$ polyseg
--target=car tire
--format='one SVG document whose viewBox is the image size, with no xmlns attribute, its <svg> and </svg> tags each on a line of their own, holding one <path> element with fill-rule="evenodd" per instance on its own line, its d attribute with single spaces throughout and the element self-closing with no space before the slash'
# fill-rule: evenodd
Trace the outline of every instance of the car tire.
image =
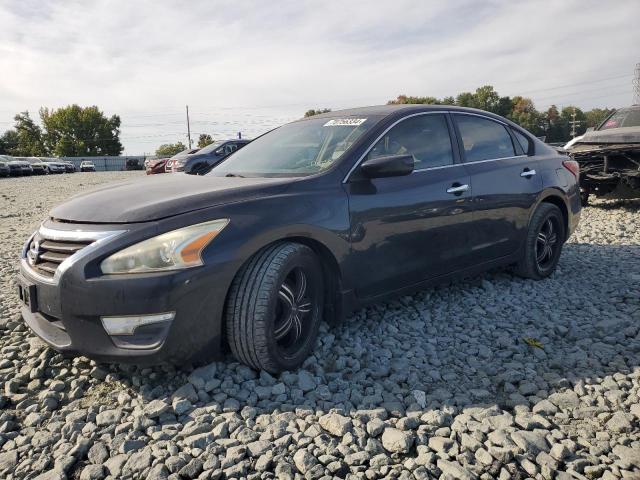
<svg viewBox="0 0 640 480">
<path fill-rule="evenodd" d="M 565 223 L 563 215 L 558 207 L 549 203 L 542 203 L 534 213 L 530 221 L 525 242 L 523 257 L 516 265 L 515 273 L 520 276 L 537 280 L 545 278 L 552 274 L 557 266 L 565 239 Z"/>
<path fill-rule="evenodd" d="M 282 242 L 267 247 L 255 254 L 240 270 L 232 283 L 226 304 L 226 330 L 228 342 L 234 356 L 241 362 L 255 369 L 262 369 L 272 373 L 295 369 L 306 359 L 314 347 L 323 311 L 323 279 L 321 266 L 315 253 L 305 245 L 288 242 Z"/>
</svg>

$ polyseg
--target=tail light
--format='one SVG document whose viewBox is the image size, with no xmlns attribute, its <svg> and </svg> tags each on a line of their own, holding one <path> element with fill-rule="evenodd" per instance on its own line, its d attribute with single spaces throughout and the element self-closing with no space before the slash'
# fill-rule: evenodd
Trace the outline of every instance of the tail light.
<svg viewBox="0 0 640 480">
<path fill-rule="evenodd" d="M 579 174 L 579 165 L 577 161 L 573 160 L 567 160 L 563 161 L 563 166 L 568 170 L 577 178 L 578 178 Z"/>
</svg>

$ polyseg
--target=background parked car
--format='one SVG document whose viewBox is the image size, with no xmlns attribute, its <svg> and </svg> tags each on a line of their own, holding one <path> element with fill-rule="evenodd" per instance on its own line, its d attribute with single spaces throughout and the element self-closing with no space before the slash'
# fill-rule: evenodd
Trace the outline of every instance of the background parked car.
<svg viewBox="0 0 640 480">
<path fill-rule="evenodd" d="M 166 172 L 169 173 L 173 172 L 173 167 L 178 160 L 184 158 L 189 155 L 197 153 L 201 149 L 197 148 L 193 148 L 191 149 L 187 149 L 169 158 L 166 164 L 165 169 Z"/>
<path fill-rule="evenodd" d="M 68 173 L 74 173 L 76 172 L 76 168 L 74 164 L 70 162 L 63 162 L 63 164 L 65 167 L 65 172 Z"/>
<path fill-rule="evenodd" d="M 66 172 L 66 168 L 64 164 L 59 162 L 55 162 L 49 161 L 47 164 L 48 170 L 50 174 L 61 174 Z"/>
<path fill-rule="evenodd" d="M 82 161 L 80 165 L 80 171 L 83 172 L 95 172 L 96 170 L 95 165 L 90 161 Z"/>
<path fill-rule="evenodd" d="M 166 173 L 165 169 L 167 162 L 170 158 L 161 158 L 157 159 L 150 160 L 147 164 L 146 171 L 147 176 L 148 175 Z"/>
<path fill-rule="evenodd" d="M 29 162 L 25 160 L 14 160 L 10 162 L 9 161 L 10 173 L 13 176 L 27 176 L 32 174 L 33 170 Z"/>
<path fill-rule="evenodd" d="M 190 174 L 202 174 L 206 173 L 228 156 L 237 150 L 240 149 L 250 142 L 250 140 L 228 140 L 213 143 L 201 149 L 196 153 L 185 156 L 176 160 L 172 167 L 172 172 L 182 172 Z"/>
<path fill-rule="evenodd" d="M 10 175 L 9 167 L 8 165 L 8 161 L 2 156 L 0 156 L 0 177 L 6 177 Z"/>
<path fill-rule="evenodd" d="M 49 173 L 47 164 L 43 162 L 34 162 L 36 163 L 31 163 L 32 170 L 34 175 L 45 175 Z"/>
</svg>

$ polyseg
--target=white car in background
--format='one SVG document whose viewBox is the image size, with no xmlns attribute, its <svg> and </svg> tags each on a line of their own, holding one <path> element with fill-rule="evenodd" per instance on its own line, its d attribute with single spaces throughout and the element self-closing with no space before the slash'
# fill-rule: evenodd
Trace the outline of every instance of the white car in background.
<svg viewBox="0 0 640 480">
<path fill-rule="evenodd" d="M 95 166 L 92 161 L 82 161 L 80 165 L 80 172 L 95 172 L 96 170 Z"/>
</svg>

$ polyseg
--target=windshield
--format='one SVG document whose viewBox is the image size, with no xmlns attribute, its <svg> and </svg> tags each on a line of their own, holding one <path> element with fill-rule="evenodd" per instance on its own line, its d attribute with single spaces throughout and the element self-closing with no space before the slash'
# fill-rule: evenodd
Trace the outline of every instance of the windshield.
<svg viewBox="0 0 640 480">
<path fill-rule="evenodd" d="M 211 171 L 210 175 L 221 176 L 231 175 L 255 177 L 286 176 L 306 176 L 326 170 L 337 162 L 351 145 L 383 117 L 378 116 L 365 118 L 318 118 L 290 123 L 276 129 L 258 138 L 236 152 Z"/>
<path fill-rule="evenodd" d="M 194 148 L 196 149 L 186 149 L 178 153 L 171 157 L 169 158 L 173 159 L 188 155 L 188 154 L 192 154 L 198 151 L 200 149 Z"/>
<path fill-rule="evenodd" d="M 203 154 L 211 153 L 222 145 L 222 142 L 215 142 L 213 143 L 208 145 L 203 148 L 196 153 Z"/>
<path fill-rule="evenodd" d="M 640 108 L 629 108 L 617 110 L 598 130 L 603 130 L 626 127 L 640 127 Z"/>
</svg>

